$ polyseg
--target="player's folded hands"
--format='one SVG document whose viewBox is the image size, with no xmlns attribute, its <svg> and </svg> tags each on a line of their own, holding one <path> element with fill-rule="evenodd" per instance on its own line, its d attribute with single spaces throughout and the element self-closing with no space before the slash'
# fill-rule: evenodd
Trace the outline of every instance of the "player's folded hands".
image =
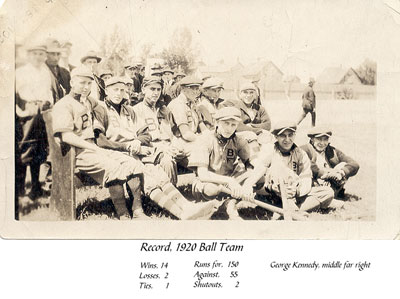
<svg viewBox="0 0 400 299">
<path fill-rule="evenodd" d="M 138 155 L 140 152 L 141 148 L 141 144 L 140 140 L 135 140 L 130 142 L 129 141 L 127 148 L 131 156 Z"/>
</svg>

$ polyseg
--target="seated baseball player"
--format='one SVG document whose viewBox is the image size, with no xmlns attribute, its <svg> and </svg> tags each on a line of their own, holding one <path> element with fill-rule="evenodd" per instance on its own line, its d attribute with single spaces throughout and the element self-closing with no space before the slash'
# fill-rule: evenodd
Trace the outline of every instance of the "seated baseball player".
<svg viewBox="0 0 400 299">
<path fill-rule="evenodd" d="M 123 104 L 124 97 L 126 92 L 126 79 L 122 77 L 114 77 L 105 82 L 106 90 L 106 97 L 104 102 L 95 107 L 94 112 L 94 131 L 98 146 L 118 151 L 125 156 L 129 160 L 134 161 L 142 166 L 143 182 L 144 193 L 152 200 L 175 216 L 180 219 L 207 218 L 214 212 L 218 203 L 217 201 L 205 204 L 195 204 L 188 201 L 183 196 L 171 183 L 167 175 L 159 165 L 147 164 L 143 165 L 138 157 L 149 154 L 143 144 L 148 144 L 152 136 L 138 132 L 136 122 L 137 116 L 131 107 Z M 134 218 L 142 218 L 144 215 L 139 198 L 132 209 Z"/>
<path fill-rule="evenodd" d="M 126 205 L 123 184 L 126 183 L 131 190 L 135 201 L 140 197 L 140 180 L 134 176 L 143 173 L 144 169 L 143 164 L 119 152 L 103 149 L 96 145 L 93 127 L 92 113 L 99 102 L 88 96 L 90 92 L 94 77 L 91 71 L 85 67 L 77 67 L 71 73 L 71 92 L 57 102 L 54 106 L 52 112 L 53 131 L 56 138 L 60 138 L 62 142 L 68 144 L 77 148 L 76 153 L 76 169 L 88 175 L 109 189 L 110 195 L 119 219 L 123 219 L 130 218 L 129 212 Z"/>
<path fill-rule="evenodd" d="M 331 187 L 335 193 L 335 198 L 344 198 L 344 186 L 349 178 L 356 175 L 359 169 L 359 164 L 353 159 L 346 155 L 340 150 L 330 145 L 330 137 L 332 136 L 332 132 L 330 129 L 321 127 L 314 127 L 309 131 L 308 136 L 310 138 L 309 143 L 302 146 L 301 147 L 307 154 L 311 161 L 311 167 L 313 174 L 313 181 L 315 185 L 326 185 Z"/>
<path fill-rule="evenodd" d="M 233 198 L 249 200 L 254 196 L 251 184 L 248 188 L 244 188 L 241 184 L 246 176 L 246 172 L 253 167 L 254 157 L 250 156 L 249 146 L 247 141 L 235 134 L 237 126 L 241 120 L 240 111 L 234 107 L 223 107 L 215 113 L 216 123 L 216 130 L 204 133 L 196 142 L 196 146 L 189 159 L 189 167 L 196 168 L 197 177 L 192 186 L 192 191 L 195 198 L 199 200 L 209 200 L 219 196 L 226 196 L 228 192 Z M 236 209 L 230 212 L 227 206 L 230 218 L 239 218 Z M 245 167 L 238 167 L 238 157 Z M 236 204 L 236 200 L 231 200 L 229 206 Z"/>
<path fill-rule="evenodd" d="M 177 152 L 178 162 L 184 166 L 187 166 L 187 158 L 195 145 L 194 143 L 201 132 L 206 131 L 207 129 L 203 122 L 199 118 L 196 108 L 196 101 L 200 93 L 199 88 L 203 81 L 194 77 L 185 77 L 180 81 L 181 91 L 180 95 L 169 103 L 168 107 L 172 116 L 172 120 L 171 128 L 174 135 L 171 145 L 175 152 Z"/>
<path fill-rule="evenodd" d="M 294 210 L 309 211 L 320 208 L 329 208 L 334 197 L 333 190 L 327 186 L 312 186 L 312 179 L 311 162 L 306 153 L 294 143 L 297 128 L 295 123 L 284 121 L 276 124 L 275 128 L 272 132 L 277 141 L 273 144 L 269 144 L 263 145 L 259 154 L 253 174 L 245 183 L 249 185 L 253 185 L 259 180 L 261 176 L 265 175 L 265 190 L 274 197 L 281 198 L 283 190 L 287 196 L 289 209 Z"/>
<path fill-rule="evenodd" d="M 162 90 L 162 83 L 160 78 L 152 76 L 148 77 L 145 77 L 142 86 L 142 92 L 144 96 L 144 100 L 133 107 L 136 116 L 136 124 L 138 128 L 148 127 L 148 131 L 151 137 L 151 143 L 152 149 L 151 154 L 146 158 L 153 158 L 152 162 L 160 165 L 168 175 L 172 183 L 176 186 L 177 180 L 177 169 L 175 160 L 173 159 L 174 155 L 170 146 L 173 135 L 171 130 L 169 118 L 169 111 L 167 107 L 158 105 Z"/>
<path fill-rule="evenodd" d="M 200 118 L 204 123 L 208 129 L 213 130 L 215 129 L 215 118 L 214 116 L 216 112 L 220 105 L 224 100 L 220 98 L 221 91 L 223 90 L 223 82 L 218 78 L 212 77 L 205 80 L 201 87 L 201 92 L 199 101 L 197 105 Z"/>
<path fill-rule="evenodd" d="M 242 121 L 240 122 L 237 130 L 238 134 L 245 138 L 250 144 L 251 151 L 258 152 L 260 148 L 258 144 L 273 143 L 273 138 L 269 132 L 271 128 L 271 121 L 265 108 L 257 103 L 257 96 L 258 92 L 256 86 L 249 82 L 241 83 L 239 94 L 239 101 L 227 101 L 222 104 L 228 106 L 230 102 L 241 111 L 241 117 Z"/>
</svg>

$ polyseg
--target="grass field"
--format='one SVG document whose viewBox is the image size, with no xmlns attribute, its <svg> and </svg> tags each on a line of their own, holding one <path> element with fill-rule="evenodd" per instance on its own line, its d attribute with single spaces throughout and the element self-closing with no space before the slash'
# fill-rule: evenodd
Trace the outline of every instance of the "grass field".
<svg viewBox="0 0 400 299">
<path fill-rule="evenodd" d="M 376 160 L 377 156 L 376 145 L 376 101 L 366 100 L 339 100 L 335 101 L 317 101 L 317 124 L 329 125 L 333 131 L 333 135 L 331 139 L 332 144 L 360 163 L 359 173 L 348 181 L 346 185 L 347 201 L 344 209 L 322 213 L 315 212 L 311 213 L 310 220 L 374 220 L 376 212 L 376 171 L 377 165 Z M 77 190 L 78 218 L 83 220 L 108 219 L 114 219 L 114 213 L 107 189 L 96 187 L 91 187 Z M 297 120 L 301 111 L 301 101 L 284 100 L 280 101 L 269 101 L 264 103 L 274 125 L 277 120 L 288 119 Z M 20 220 L 55 220 L 54 216 L 50 215 L 48 206 L 49 198 L 41 198 L 34 203 L 26 198 L 20 198 Z M 299 126 L 295 142 L 299 145 L 309 142 L 306 133 L 311 127 L 310 114 Z M 153 219 L 164 220 L 172 219 L 169 215 L 150 202 L 146 202 L 145 210 Z M 269 215 L 262 209 L 244 209 L 239 212 L 243 219 L 268 219 Z"/>
</svg>

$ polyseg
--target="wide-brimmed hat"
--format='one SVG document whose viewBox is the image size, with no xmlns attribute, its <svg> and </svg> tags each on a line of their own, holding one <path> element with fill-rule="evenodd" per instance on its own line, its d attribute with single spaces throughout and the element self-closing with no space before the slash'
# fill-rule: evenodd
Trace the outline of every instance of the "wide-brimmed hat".
<svg viewBox="0 0 400 299">
<path fill-rule="evenodd" d="M 98 63 L 103 59 L 94 51 L 91 51 L 87 52 L 85 56 L 84 56 L 80 59 L 81 63 L 82 63 L 86 62 L 84 61 L 90 58 L 93 58 L 97 60 L 97 64 Z"/>
</svg>

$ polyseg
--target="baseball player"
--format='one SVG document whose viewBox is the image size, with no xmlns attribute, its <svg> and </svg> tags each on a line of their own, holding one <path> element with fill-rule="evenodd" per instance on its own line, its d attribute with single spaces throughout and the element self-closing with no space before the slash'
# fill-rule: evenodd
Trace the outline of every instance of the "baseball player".
<svg viewBox="0 0 400 299">
<path fill-rule="evenodd" d="M 311 114 L 312 120 L 312 126 L 315 127 L 316 121 L 316 97 L 313 88 L 313 86 L 315 82 L 314 78 L 310 78 L 308 85 L 304 91 L 302 97 L 303 103 L 302 101 L 302 106 L 303 110 L 301 115 L 297 123 L 298 126 L 307 115 L 309 113 Z"/>
<path fill-rule="evenodd" d="M 359 164 L 353 159 L 346 155 L 340 150 L 330 145 L 330 137 L 332 136 L 332 132 L 329 128 L 319 127 L 314 127 L 309 131 L 308 136 L 310 139 L 309 143 L 302 146 L 301 147 L 307 154 L 310 159 L 312 164 L 311 167 L 313 174 L 313 180 L 315 185 L 326 185 L 331 186 L 335 193 L 335 198 L 344 198 L 344 186 L 349 178 L 356 175 L 359 169 Z"/>
<path fill-rule="evenodd" d="M 241 115 L 239 110 L 234 107 L 223 107 L 215 113 L 216 125 L 216 130 L 205 132 L 196 142 L 196 146 L 189 158 L 189 167 L 196 169 L 197 178 L 192 185 L 193 196 L 198 199 L 209 200 L 218 196 L 226 195 L 228 188 L 230 194 L 235 198 L 248 200 L 253 197 L 253 193 L 252 184 L 245 188 L 241 185 L 242 181 L 237 180 L 240 174 L 242 178 L 247 169 L 252 169 L 254 164 L 255 156 L 250 156 L 249 146 L 246 140 L 235 134 L 237 127 L 241 120 Z M 229 201 L 227 209 L 231 218 L 239 219 L 237 210 L 228 208 L 236 205 L 236 200 Z M 244 164 L 245 168 L 239 167 L 237 157 Z"/>
<path fill-rule="evenodd" d="M 197 105 L 200 118 L 204 123 L 209 130 L 214 130 L 215 124 L 215 120 L 214 116 L 216 112 L 220 105 L 224 100 L 220 98 L 221 91 L 223 90 L 223 83 L 221 79 L 213 77 L 210 77 L 204 81 L 201 87 L 201 92 L 199 101 Z"/>
<path fill-rule="evenodd" d="M 107 96 L 104 102 L 94 108 L 94 131 L 98 146 L 123 152 L 126 158 L 142 165 L 144 194 L 175 216 L 180 219 L 188 219 L 200 217 L 209 217 L 215 210 L 217 201 L 205 204 L 195 204 L 187 201 L 171 183 L 167 175 L 160 166 L 151 164 L 144 165 L 140 162 L 139 157 L 151 154 L 143 145 L 148 144 L 152 138 L 146 134 L 138 133 L 136 121 L 140 115 L 136 115 L 131 107 L 123 104 L 126 88 L 126 79 L 119 77 L 113 77 L 106 82 L 106 92 Z M 133 218 L 144 218 L 140 197 L 133 202 Z"/>
<path fill-rule="evenodd" d="M 196 100 L 200 93 L 199 88 L 202 82 L 198 79 L 194 77 L 185 77 L 180 81 L 181 91 L 180 95 L 171 102 L 168 107 L 172 115 L 172 126 L 171 126 L 174 137 L 172 141 L 172 145 L 183 159 L 177 161 L 185 167 L 187 164 L 187 158 L 190 154 L 191 150 L 193 149 L 194 143 L 199 133 L 208 130 L 204 124 L 199 118 L 196 108 Z"/>
<path fill-rule="evenodd" d="M 274 141 L 269 131 L 271 128 L 271 122 L 268 113 L 264 107 L 256 103 L 257 99 L 257 89 L 255 85 L 249 82 L 245 82 L 240 85 L 239 97 L 239 101 L 225 101 L 222 105 L 227 105 L 231 104 L 240 109 L 242 121 L 239 125 L 237 130 L 238 134 L 245 138 L 249 143 L 252 152 L 257 153 L 260 149 L 260 144 L 270 143 Z"/>
<path fill-rule="evenodd" d="M 138 128 L 147 127 L 151 137 L 151 144 L 154 149 L 152 155 L 159 155 L 158 161 L 160 165 L 168 175 L 171 181 L 175 185 L 177 182 L 177 168 L 175 160 L 173 159 L 174 155 L 169 145 L 173 137 L 170 125 L 170 113 L 167 107 L 159 105 L 162 87 L 162 81 L 157 77 L 151 76 L 144 78 L 142 89 L 144 100 L 140 103 L 134 106 L 133 109 L 137 116 L 136 120 L 136 124 Z"/>
<path fill-rule="evenodd" d="M 253 186 L 265 173 L 265 189 L 275 198 L 281 198 L 282 192 L 286 193 L 290 210 L 310 211 L 319 208 L 329 208 L 334 197 L 333 190 L 327 186 L 312 186 L 312 179 L 311 162 L 306 153 L 294 143 L 297 128 L 295 123 L 284 121 L 276 124 L 275 128 L 272 132 L 276 138 L 275 144 L 267 144 L 262 147 L 252 176 L 245 183 Z"/>
</svg>

